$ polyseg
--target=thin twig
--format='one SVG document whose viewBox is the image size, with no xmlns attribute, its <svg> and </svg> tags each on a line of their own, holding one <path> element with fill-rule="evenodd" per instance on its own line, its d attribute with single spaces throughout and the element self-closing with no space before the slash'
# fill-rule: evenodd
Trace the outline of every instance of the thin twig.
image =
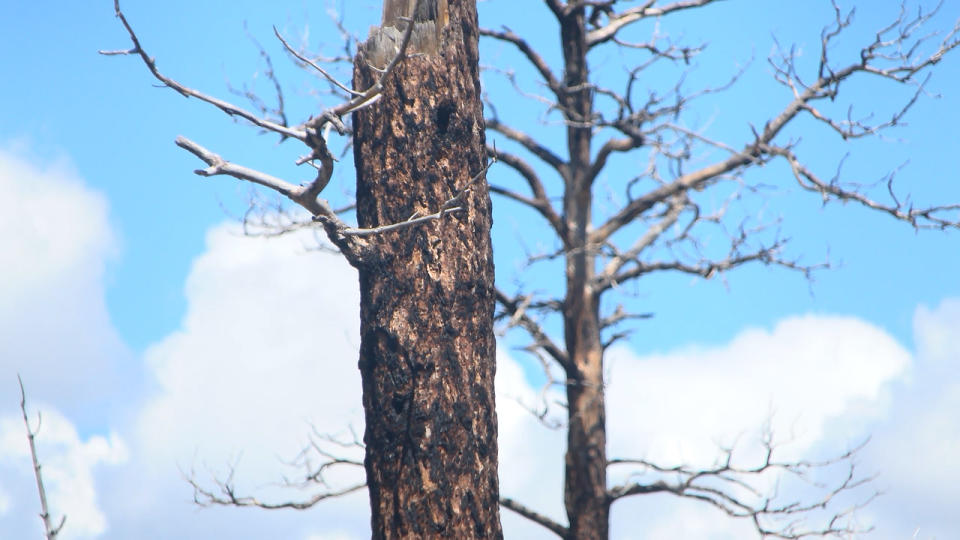
<svg viewBox="0 0 960 540">
<path fill-rule="evenodd" d="M 27 433 L 32 461 L 41 505 L 41 510 L 40 517 L 43 523 L 45 533 L 47 540 L 55 540 L 65 523 L 66 515 L 62 517 L 58 525 L 54 526 L 51 517 L 48 505 L 46 492 L 41 473 L 41 465 L 37 453 L 35 442 L 35 437 L 39 430 L 40 417 L 38 412 L 38 423 L 37 432 L 33 431 L 30 425 L 26 409 L 26 401 L 24 388 L 22 380 L 19 374 L 17 376 L 21 394 L 21 400 L 20 405 Z"/>
</svg>

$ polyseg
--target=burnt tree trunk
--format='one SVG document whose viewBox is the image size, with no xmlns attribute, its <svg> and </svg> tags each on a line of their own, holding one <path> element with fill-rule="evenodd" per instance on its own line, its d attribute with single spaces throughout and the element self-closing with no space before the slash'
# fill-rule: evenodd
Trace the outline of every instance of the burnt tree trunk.
<svg viewBox="0 0 960 540">
<path fill-rule="evenodd" d="M 374 247 L 359 265 L 361 300 L 361 341 L 359 367 L 362 375 L 365 416 L 366 469 L 372 513 L 373 538 L 501 538 L 497 465 L 497 427 L 494 404 L 495 343 L 493 329 L 494 277 L 490 235 L 490 201 L 485 180 L 469 181 L 484 169 L 485 141 L 479 81 L 476 2 L 472 1 L 421 0 L 417 16 L 417 33 L 406 55 L 385 82 L 380 101 L 353 114 L 359 226 L 369 228 L 405 221 L 415 214 L 430 215 L 469 186 L 458 205 L 465 208 L 435 221 L 372 236 Z M 395 18 L 411 16 L 412 2 L 386 2 L 382 28 L 376 30 L 355 59 L 354 88 L 367 88 L 378 80 L 382 66 L 395 54 L 391 48 L 407 23 Z"/>
<path fill-rule="evenodd" d="M 603 352 L 598 294 L 593 288 L 597 250 L 589 244 L 592 201 L 591 153 L 593 109 L 593 94 L 589 81 L 585 20 L 583 5 L 559 14 L 564 68 L 562 107 L 567 120 L 567 143 L 569 159 L 565 173 L 564 213 L 571 246 L 566 252 L 566 296 L 564 304 L 564 328 L 565 342 L 570 361 L 567 367 L 567 385 L 568 421 L 564 500 L 569 523 L 568 538 L 580 540 L 602 540 L 608 537 L 610 500 L 607 495 L 606 474 L 607 463 Z"/>
</svg>

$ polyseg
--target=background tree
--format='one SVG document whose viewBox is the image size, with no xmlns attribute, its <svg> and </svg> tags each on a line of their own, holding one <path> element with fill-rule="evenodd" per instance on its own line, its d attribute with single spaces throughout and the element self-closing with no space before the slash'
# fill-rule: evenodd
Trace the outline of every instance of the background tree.
<svg viewBox="0 0 960 540">
<path fill-rule="evenodd" d="M 957 205 L 917 207 L 895 188 L 892 175 L 879 186 L 841 182 L 839 173 L 831 179 L 801 159 L 803 148 L 787 128 L 807 118 L 844 141 L 874 135 L 901 122 L 905 113 L 923 94 L 926 72 L 957 45 L 955 30 L 932 39 L 925 27 L 934 13 L 906 11 L 858 48 L 852 61 L 836 61 L 836 51 L 853 17 L 835 4 L 835 21 L 821 32 L 819 58 L 809 67 L 791 47 L 769 58 L 776 80 L 786 88 L 783 108 L 757 124 L 744 121 L 745 138 L 731 141 L 716 140 L 684 122 L 695 99 L 729 88 L 733 82 L 687 92 L 682 80 L 656 86 L 648 76 L 663 64 L 688 65 L 703 49 L 703 45 L 674 43 L 646 22 L 669 24 L 676 14 L 695 9 L 723 9 L 713 0 L 631 3 L 547 0 L 539 9 L 556 20 L 559 50 L 548 50 L 505 28 L 482 30 L 481 34 L 517 49 L 517 59 L 531 65 L 547 96 L 537 95 L 548 116 L 564 125 L 565 139 L 560 144 L 496 115 L 497 96 L 492 97 L 487 127 L 514 144 L 487 150 L 516 173 L 521 186 L 495 183 L 490 190 L 528 208 L 544 219 L 557 249 L 530 255 L 529 265 L 560 261 L 565 277 L 563 291 L 497 291 L 502 320 L 532 337 L 528 351 L 546 361 L 546 378 L 564 389 L 567 441 L 565 496 L 568 524 L 559 523 L 517 501 L 505 497 L 500 504 L 566 538 L 606 538 L 611 503 L 631 495 L 665 493 L 700 500 L 753 523 L 759 534 L 787 538 L 846 535 L 858 529 L 850 519 L 854 505 L 821 515 L 815 512 L 864 483 L 852 464 L 853 451 L 823 463 L 780 461 L 772 438 L 766 439 L 768 452 L 759 462 L 742 467 L 729 449 L 726 462 L 704 469 L 629 457 L 607 458 L 604 400 L 604 354 L 609 346 L 626 335 L 619 324 L 648 315 L 618 296 L 624 285 L 666 270 L 710 278 L 757 261 L 809 274 L 822 264 L 803 263 L 787 250 L 787 241 L 771 223 L 752 219 L 751 202 L 769 186 L 751 172 L 766 165 L 823 202 L 839 201 L 885 213 L 916 228 L 955 228 Z M 852 81 L 892 82 L 911 86 L 915 91 L 891 111 L 886 122 L 838 105 Z M 770 477 L 805 475 L 813 466 L 847 462 L 850 475 L 808 498 L 783 500 L 767 485 Z M 615 210 L 597 194 L 608 164 L 626 154 L 648 163 L 646 169 L 608 184 L 624 191 Z M 622 80 L 611 84 L 610 69 L 595 69 L 591 59 L 612 48 L 625 60 Z M 607 484 L 613 468 L 633 467 L 653 480 Z M 348 228 L 328 218 L 319 220 L 335 244 Z M 284 231 L 311 224 L 294 219 L 280 225 Z M 207 491 L 210 502 L 243 503 L 235 497 L 220 499 Z M 363 91 L 362 99 L 337 112 L 345 112 L 374 96 Z M 727 238 L 718 249 L 717 238 Z M 318 122 L 333 120 L 326 114 Z"/>
<path fill-rule="evenodd" d="M 543 90 L 539 96 L 548 117 L 562 120 L 566 137 L 561 149 L 494 114 L 487 119 L 487 128 L 517 144 L 517 153 L 490 148 L 497 159 L 516 171 L 522 185 L 492 185 L 490 190 L 538 213 L 554 237 L 555 250 L 534 254 L 527 263 L 563 260 L 566 290 L 555 296 L 529 291 L 497 291 L 502 318 L 530 335 L 529 352 L 547 359 L 548 380 L 558 379 L 566 394 L 565 502 L 568 525 L 557 523 L 508 498 L 502 504 L 567 538 L 606 538 L 611 504 L 628 496 L 662 493 L 701 500 L 733 516 L 751 520 L 762 537 L 844 536 L 858 531 L 850 506 L 820 518 L 811 511 L 829 506 L 840 494 L 860 487 L 867 479 L 856 475 L 852 452 L 836 457 L 850 464 L 847 477 L 808 499 L 779 500 L 774 489 L 765 491 L 758 479 L 769 473 L 803 476 L 811 464 L 780 462 L 772 438 L 765 438 L 766 456 L 747 467 L 736 466 L 732 448 L 718 467 L 702 469 L 676 464 L 661 465 L 641 458 L 608 459 L 604 387 L 604 351 L 627 333 L 619 329 L 623 322 L 647 316 L 615 301 L 618 291 L 631 282 L 661 272 L 678 272 L 709 278 L 756 262 L 807 274 L 822 264 L 805 264 L 789 254 L 787 239 L 743 211 L 765 186 L 751 171 L 778 161 L 788 164 L 788 177 L 822 204 L 836 201 L 885 213 L 915 228 L 957 228 L 959 205 L 916 207 L 896 191 L 891 174 L 882 185 L 884 200 L 864 185 L 829 177 L 804 162 L 800 143 L 786 129 L 806 116 L 843 141 L 876 135 L 898 124 L 924 91 L 928 70 L 958 45 L 956 25 L 948 34 L 933 38 L 927 25 L 935 11 L 910 13 L 905 5 L 898 17 L 862 46 L 853 60 L 837 61 L 840 37 L 853 21 L 853 13 L 834 3 L 835 20 L 821 31 L 817 65 L 808 67 L 793 48 L 778 51 L 768 59 L 776 80 L 786 88 L 782 108 L 760 124 L 744 124 L 747 137 L 732 141 L 715 140 L 684 124 L 693 100 L 729 88 L 738 76 L 719 86 L 687 92 L 683 79 L 655 86 L 655 67 L 662 63 L 689 64 L 705 46 L 675 43 L 658 32 L 678 13 L 692 9 L 722 9 L 712 0 L 631 3 L 546 0 L 544 4 L 559 26 L 560 63 L 547 60 L 557 56 L 508 29 L 482 29 L 482 35 L 511 45 L 538 75 Z M 859 78 L 910 86 L 914 91 L 883 120 L 874 120 L 874 115 L 834 106 L 851 83 Z M 648 165 L 629 177 L 608 179 L 609 188 L 621 190 L 619 207 L 609 211 L 609 201 L 598 197 L 598 181 L 613 158 L 633 151 Z M 622 76 L 614 80 L 609 68 L 594 70 L 593 59 L 609 48 L 617 49 Z M 632 467 L 654 479 L 608 484 L 612 468 Z M 562 320 L 562 332 L 550 332 L 551 318 Z M 723 246 L 717 247 L 718 231 L 727 236 Z M 701 158 L 719 149 L 722 157 Z M 730 212 L 733 202 L 744 208 Z"/>
</svg>

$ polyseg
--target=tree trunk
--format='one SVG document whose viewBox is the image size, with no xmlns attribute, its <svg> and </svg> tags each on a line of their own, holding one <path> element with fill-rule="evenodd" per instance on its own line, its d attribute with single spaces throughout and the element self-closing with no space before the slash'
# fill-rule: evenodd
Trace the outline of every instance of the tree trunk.
<svg viewBox="0 0 960 540">
<path fill-rule="evenodd" d="M 592 202 L 591 154 L 593 101 L 589 79 L 584 9 L 581 5 L 561 18 L 561 44 L 565 64 L 563 86 L 568 89 L 561 100 L 568 121 L 567 144 L 570 157 L 565 179 L 564 212 L 571 246 L 566 255 L 566 276 L 567 288 L 564 309 L 564 333 L 570 363 L 567 369 L 568 430 L 565 463 L 565 505 L 569 523 L 568 538 L 580 540 L 606 539 L 608 535 L 609 509 L 606 481 L 606 431 L 603 374 L 603 350 L 600 332 L 599 299 L 592 286 L 596 262 L 595 250 L 589 243 Z"/>
<path fill-rule="evenodd" d="M 479 80 L 476 5 L 469 1 L 421 0 L 417 23 L 434 25 L 435 48 L 427 51 L 423 34 L 410 43 L 415 45 L 384 84 L 380 101 L 354 114 L 354 151 L 357 174 L 357 216 L 360 227 L 373 227 L 406 221 L 412 214 L 431 215 L 469 184 L 470 188 L 457 205 L 465 208 L 436 221 L 381 234 L 371 239 L 379 244 L 360 266 L 361 314 L 360 370 L 362 375 L 365 416 L 366 469 L 372 512 L 372 538 L 503 538 L 499 522 L 497 462 L 497 428 L 494 404 L 495 343 L 492 318 L 494 307 L 490 201 L 485 180 L 469 181 L 484 169 L 485 143 Z M 383 36 L 401 34 L 406 23 L 396 20 L 397 12 L 410 16 L 409 6 L 397 8 L 387 1 L 383 33 L 362 47 L 355 61 L 354 88 L 367 88 L 381 76 L 375 67 L 394 53 L 372 50 L 390 40 Z"/>
</svg>

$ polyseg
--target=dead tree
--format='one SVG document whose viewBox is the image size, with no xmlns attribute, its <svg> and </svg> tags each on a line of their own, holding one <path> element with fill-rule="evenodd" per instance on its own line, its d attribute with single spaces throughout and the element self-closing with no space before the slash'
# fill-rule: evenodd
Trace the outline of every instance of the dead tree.
<svg viewBox="0 0 960 540">
<path fill-rule="evenodd" d="M 802 117 L 812 117 L 843 140 L 874 135 L 897 123 L 923 93 L 926 72 L 957 45 L 957 27 L 933 39 L 926 27 L 934 13 L 902 14 L 860 49 L 856 62 L 836 63 L 832 55 L 835 40 L 851 23 L 853 16 L 834 4 L 835 20 L 820 34 L 819 67 L 811 73 L 801 72 L 792 49 L 769 59 L 777 81 L 786 88 L 783 107 L 745 141 L 716 141 L 676 121 L 699 95 L 725 89 L 727 85 L 686 94 L 680 84 L 664 89 L 651 86 L 645 70 L 658 62 L 689 63 L 703 48 L 673 43 L 657 32 L 678 12 L 695 9 L 724 9 L 714 0 L 617 1 L 545 0 L 544 17 L 553 17 L 559 25 L 559 51 L 546 51 L 507 28 L 481 29 L 481 35 L 506 44 L 542 84 L 536 101 L 562 123 L 566 138 L 562 153 L 496 114 L 487 118 L 487 129 L 513 142 L 516 150 L 488 148 L 489 152 L 516 172 L 517 185 L 494 183 L 490 191 L 525 206 L 541 218 L 557 249 L 531 256 L 530 264 L 545 260 L 564 261 L 565 289 L 560 296 L 497 290 L 501 318 L 529 336 L 529 351 L 557 366 L 567 399 L 563 405 L 567 435 L 564 498 L 568 524 L 559 523 L 511 498 L 501 504 L 567 539 L 607 539 L 611 504 L 630 496 L 663 493 L 703 501 L 734 517 L 750 520 L 761 537 L 792 538 L 842 536 L 856 532 L 856 523 L 847 519 L 855 507 L 831 511 L 823 520 L 804 519 L 868 480 L 856 475 L 851 452 L 823 464 L 778 462 L 772 439 L 767 439 L 766 459 L 746 468 L 733 465 L 731 449 L 715 468 L 664 466 L 641 459 L 607 457 L 604 355 L 610 344 L 626 335 L 621 323 L 645 316 L 615 302 L 619 287 L 658 272 L 677 272 L 708 278 L 754 263 L 790 269 L 808 275 L 817 265 L 804 265 L 786 254 L 784 238 L 728 219 L 725 206 L 711 208 L 710 198 L 734 200 L 757 187 L 746 173 L 777 159 L 789 165 L 793 181 L 822 204 L 835 201 L 884 213 L 915 228 L 958 228 L 958 204 L 917 208 L 897 196 L 891 175 L 879 199 L 864 186 L 827 177 L 804 163 L 801 146 L 784 135 L 784 129 Z M 823 105 L 843 94 L 852 79 L 870 78 L 914 87 L 915 93 L 886 121 L 870 123 L 855 116 L 835 118 Z M 804 477 L 812 469 L 839 464 L 850 467 L 846 480 L 824 488 L 818 499 L 782 501 L 753 483 L 764 474 Z M 634 176 L 611 181 L 612 186 L 624 186 L 623 205 L 604 216 L 598 209 L 598 180 L 612 157 L 630 152 L 646 158 L 649 167 Z M 612 47 L 621 49 L 618 58 L 637 58 L 622 81 L 600 80 L 591 70 L 590 53 Z M 653 479 L 608 486 L 608 471 L 627 467 Z M 729 233 L 726 249 L 706 249 L 700 240 L 712 226 Z M 726 155 L 703 167 L 691 159 L 710 150 Z M 653 20 L 659 21 L 652 35 L 644 36 L 638 25 Z M 553 335 L 545 321 L 562 320 L 562 335 Z M 555 66 L 548 60 L 559 56 L 563 61 Z"/>
<path fill-rule="evenodd" d="M 205 176 L 224 174 L 271 188 L 306 209 L 332 242 L 359 271 L 361 296 L 361 340 L 359 366 L 363 381 L 365 468 L 371 504 L 373 538 L 502 538 L 499 520 L 496 423 L 493 386 L 495 366 L 493 265 L 490 238 L 490 201 L 484 175 L 487 168 L 479 77 L 477 15 L 474 1 L 418 0 L 386 1 L 382 27 L 375 28 L 356 56 L 353 88 L 340 82 L 290 47 L 289 52 L 320 72 L 348 98 L 297 126 L 269 119 L 190 88 L 160 73 L 116 3 L 116 13 L 132 39 L 133 49 L 105 54 L 138 54 L 157 80 L 185 96 L 197 98 L 266 130 L 303 142 L 310 152 L 297 163 L 311 163 L 318 171 L 315 179 L 301 186 L 227 161 L 189 139 L 178 137 L 176 142 L 209 165 L 196 173 Z M 349 113 L 353 113 L 358 226 L 348 226 L 319 195 L 331 178 L 334 162 L 325 137 L 332 129 L 346 136 Z M 355 489 L 322 493 L 305 503 L 269 504 L 235 494 L 227 481 L 220 493 L 198 490 L 205 503 L 246 506 L 304 508 L 324 498 Z"/>
</svg>

